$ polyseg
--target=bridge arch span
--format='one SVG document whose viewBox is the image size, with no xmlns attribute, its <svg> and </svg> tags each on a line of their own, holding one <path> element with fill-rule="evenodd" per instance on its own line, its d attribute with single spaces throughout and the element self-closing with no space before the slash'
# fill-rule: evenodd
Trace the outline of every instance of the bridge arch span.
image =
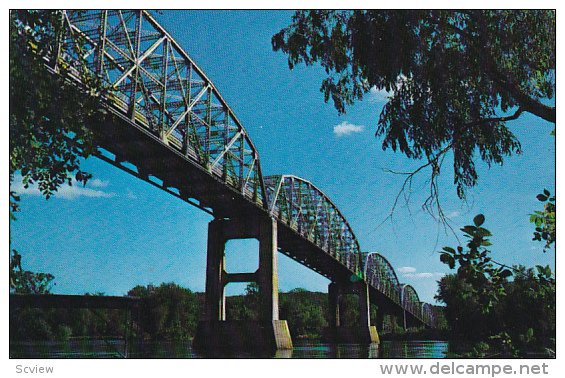
<svg viewBox="0 0 565 378">
<path fill-rule="evenodd" d="M 361 273 L 360 248 L 359 243 L 349 223 L 338 208 L 329 197 L 309 181 L 294 175 L 273 175 L 264 178 L 270 214 L 312 242 L 346 266 L 353 272 Z"/>
<path fill-rule="evenodd" d="M 369 284 L 376 288 L 398 304 L 401 304 L 401 286 L 396 273 L 389 261 L 378 252 L 370 252 L 365 254 L 363 271 L 365 279 Z"/>
<path fill-rule="evenodd" d="M 421 319 L 422 309 L 422 304 L 416 291 L 411 285 L 407 284 L 403 284 L 401 292 L 402 303 L 402 307 L 416 317 Z"/>
<path fill-rule="evenodd" d="M 173 37 L 146 10 L 86 10 L 82 11 L 61 11 L 62 27 L 59 44 L 54 50 L 58 53 L 48 64 L 54 72 L 68 71 L 69 77 L 88 88 L 90 81 L 100 82 L 104 89 L 100 95 L 107 107 L 113 112 L 184 156 L 189 161 L 260 207 L 267 207 L 259 155 L 248 133 L 213 83 Z M 166 164 L 162 164 L 154 170 L 166 168 Z"/>
<path fill-rule="evenodd" d="M 435 311 L 432 305 L 428 303 L 422 303 L 422 319 L 424 323 L 430 326 L 435 326 L 436 321 L 435 316 Z"/>
</svg>

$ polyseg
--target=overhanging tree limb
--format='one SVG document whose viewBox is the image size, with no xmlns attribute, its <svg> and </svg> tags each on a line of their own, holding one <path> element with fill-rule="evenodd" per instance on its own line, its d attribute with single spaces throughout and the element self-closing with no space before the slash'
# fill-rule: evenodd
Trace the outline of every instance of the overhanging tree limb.
<svg viewBox="0 0 565 378">
<path fill-rule="evenodd" d="M 556 123 L 556 108 L 554 107 L 548 106 L 532 98 L 519 89 L 519 87 L 501 73 L 497 68 L 491 56 L 487 59 L 481 60 L 483 62 L 483 66 L 486 72 L 489 73 L 493 81 L 512 96 L 520 105 L 523 110 L 533 114 L 549 122 Z"/>
<path fill-rule="evenodd" d="M 463 126 L 465 127 L 469 127 L 496 122 L 502 122 L 511 121 L 516 119 L 520 117 L 524 110 L 522 107 L 519 107 L 512 115 L 508 116 L 501 117 L 481 118 L 480 120 L 473 122 L 468 123 Z"/>
<path fill-rule="evenodd" d="M 520 105 L 523 110 L 531 113 L 549 122 L 556 123 L 556 108 L 548 106 L 533 98 L 522 91 L 519 87 L 508 75 L 504 75 L 499 69 L 495 59 L 489 49 L 490 45 L 486 33 L 488 29 L 485 18 L 476 12 L 472 12 L 470 16 L 480 27 L 483 33 L 478 33 L 477 37 L 482 47 L 481 59 L 478 60 L 485 71 L 494 82 L 502 89 L 510 94 Z M 479 48 L 470 41 L 469 46 L 474 48 L 477 53 Z"/>
<path fill-rule="evenodd" d="M 544 104 L 523 92 L 508 76 L 503 74 L 497 67 L 496 61 L 489 50 L 489 44 L 484 33 L 478 33 L 477 36 L 470 35 L 467 31 L 449 22 L 442 22 L 438 15 L 435 13 L 435 21 L 438 27 L 445 27 L 452 30 L 466 40 L 467 46 L 474 51 L 474 53 L 481 57 L 478 60 L 485 72 L 500 88 L 507 92 L 519 103 L 522 110 L 533 114 L 549 122 L 556 123 L 556 108 Z M 483 17 L 475 12 L 463 12 L 476 22 L 481 25 L 481 29 L 484 31 L 488 30 Z M 510 117 L 493 118 L 502 122 L 517 119 Z M 478 38 L 479 44 L 474 43 Z M 491 122 L 490 118 L 485 121 Z"/>
<path fill-rule="evenodd" d="M 480 159 L 488 165 L 501 164 L 507 156 L 521 152 L 520 142 L 506 124 L 528 112 L 550 122 L 555 122 L 555 106 L 548 106 L 555 95 L 555 12 L 547 10 L 484 10 L 476 11 L 420 10 L 410 11 L 388 10 L 351 11 L 300 11 L 295 14 L 290 25 L 272 37 L 273 50 L 287 53 L 290 68 L 301 62 L 311 65 L 317 62 L 326 70 L 327 76 L 322 82 L 321 90 L 326 100 L 332 99 L 338 112 L 343 113 L 346 106 L 355 102 L 372 88 L 393 92 L 382 109 L 377 125 L 376 136 L 382 138 L 382 148 L 401 152 L 412 160 L 428 157 L 428 162 L 414 172 L 404 172 L 405 180 L 392 208 L 410 188 L 411 178 L 433 163 L 433 156 L 444 156 L 443 148 L 448 144 L 453 152 L 454 183 L 459 197 L 464 199 L 466 189 L 474 186 L 479 178 L 475 163 Z M 438 170 L 432 169 L 430 191 L 437 194 L 434 185 Z M 432 196 L 423 205 L 429 210 L 431 204 L 437 204 Z"/>
</svg>

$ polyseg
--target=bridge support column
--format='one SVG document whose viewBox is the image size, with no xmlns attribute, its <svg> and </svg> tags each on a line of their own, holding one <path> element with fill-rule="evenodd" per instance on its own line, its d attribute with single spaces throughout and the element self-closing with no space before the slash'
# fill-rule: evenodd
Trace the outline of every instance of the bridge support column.
<svg viewBox="0 0 565 378">
<path fill-rule="evenodd" d="M 382 333 L 380 334 L 384 333 L 384 325 L 385 319 L 383 311 L 379 308 L 377 312 L 377 316 L 376 323 L 377 332 Z"/>
<path fill-rule="evenodd" d="M 333 282 L 329 284 L 328 289 L 329 311 L 330 311 L 329 318 L 329 327 L 331 328 L 340 327 L 341 323 L 340 314 L 340 307 L 339 298 L 340 300 L 339 286 Z"/>
<path fill-rule="evenodd" d="M 259 291 L 261 303 L 260 315 L 262 320 L 267 321 L 279 321 L 278 284 L 277 255 L 278 252 L 277 243 L 277 224 L 274 219 L 270 218 L 267 220 L 261 221 L 259 225 L 259 260 L 258 281 Z"/>
<path fill-rule="evenodd" d="M 359 281 L 352 283 L 341 283 L 331 282 L 328 288 L 329 305 L 330 317 L 329 315 L 330 324 L 325 337 L 330 341 L 341 343 L 365 343 L 370 344 L 375 343 L 379 343 L 379 337 L 376 327 L 370 325 L 370 307 L 368 287 L 365 281 Z M 352 294 L 358 295 L 359 320 L 357 325 L 343 325 L 340 312 L 340 298 L 342 294 Z"/>
<path fill-rule="evenodd" d="M 195 348 L 203 350 L 237 350 L 254 349 L 266 351 L 292 349 L 292 342 L 286 320 L 279 320 L 278 296 L 277 247 L 277 222 L 270 217 L 255 221 L 245 220 L 214 220 L 209 224 L 205 303 L 203 317 L 198 326 L 194 341 Z M 248 320 L 227 320 L 224 287 L 231 282 L 257 282 L 259 289 L 259 317 L 258 321 Z M 225 245 L 228 240 L 254 238 L 259 239 L 259 269 L 252 273 L 227 273 L 225 265 Z"/>
<path fill-rule="evenodd" d="M 406 310 L 403 310 L 403 327 L 404 331 L 407 331 L 408 329 L 407 317 L 407 313 Z"/>
<path fill-rule="evenodd" d="M 222 231 L 223 231 L 220 223 L 213 221 L 209 224 L 208 232 L 207 255 L 206 280 L 204 319 L 209 321 L 218 320 L 225 320 L 225 303 L 224 284 L 222 281 L 222 273 L 225 268 L 225 245 L 226 241 Z"/>
</svg>

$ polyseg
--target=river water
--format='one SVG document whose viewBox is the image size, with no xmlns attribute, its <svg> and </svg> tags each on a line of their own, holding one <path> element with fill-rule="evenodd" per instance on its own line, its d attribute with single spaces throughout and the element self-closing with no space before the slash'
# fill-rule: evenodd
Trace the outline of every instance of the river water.
<svg viewBox="0 0 565 378">
<path fill-rule="evenodd" d="M 179 358 L 339 358 L 445 358 L 448 350 L 448 341 L 382 341 L 380 345 L 340 344 L 329 344 L 320 342 L 296 341 L 293 349 L 288 351 L 279 351 L 275 353 L 245 352 L 229 353 L 223 352 L 199 353 L 193 350 L 190 342 L 169 341 L 165 342 L 146 342 L 141 346 L 127 348 L 123 340 L 73 340 L 64 342 L 35 342 L 10 344 L 10 357 L 17 358 Z"/>
</svg>

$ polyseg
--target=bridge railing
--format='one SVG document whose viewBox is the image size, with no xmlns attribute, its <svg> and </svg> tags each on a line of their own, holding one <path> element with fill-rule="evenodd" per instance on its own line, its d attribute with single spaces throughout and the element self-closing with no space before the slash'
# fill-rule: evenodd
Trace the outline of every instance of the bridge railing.
<svg viewBox="0 0 565 378">
<path fill-rule="evenodd" d="M 128 118 L 133 123 L 157 136 L 170 147 L 182 153 L 185 157 L 262 207 L 266 206 L 265 192 L 258 153 L 247 132 L 214 85 L 168 32 L 146 11 L 106 10 L 90 10 L 86 11 L 62 11 L 62 32 L 58 41 L 57 55 L 50 64 L 56 71 L 63 66 L 82 84 L 88 86 L 83 78 L 91 76 L 105 88 L 102 94 L 107 106 Z"/>
</svg>

